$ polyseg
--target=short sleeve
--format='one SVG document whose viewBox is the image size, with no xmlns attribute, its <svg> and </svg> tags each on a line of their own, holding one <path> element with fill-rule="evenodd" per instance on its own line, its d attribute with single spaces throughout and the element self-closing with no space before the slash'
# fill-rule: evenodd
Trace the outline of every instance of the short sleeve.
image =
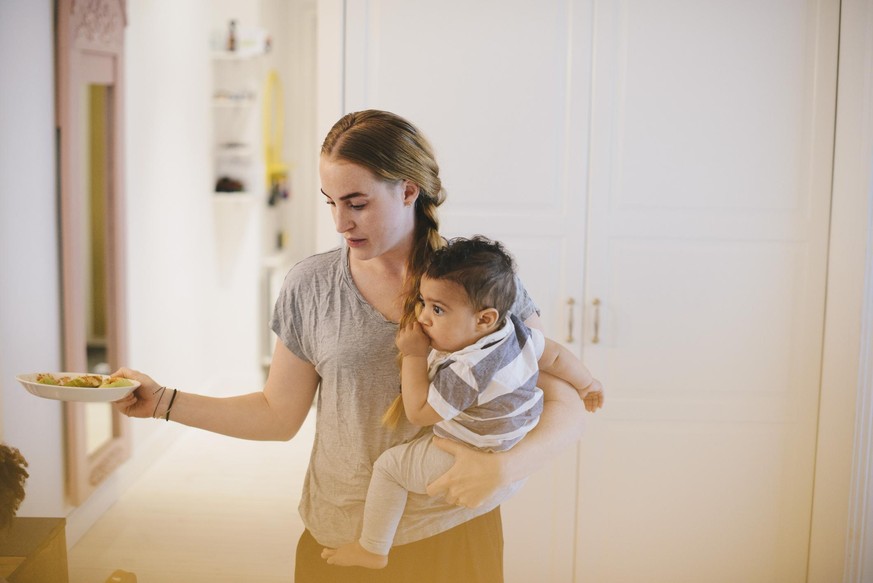
<svg viewBox="0 0 873 583">
<path fill-rule="evenodd" d="M 476 403 L 478 396 L 478 392 L 472 374 L 467 363 L 462 360 L 450 360 L 440 365 L 434 373 L 428 391 L 428 403 L 442 418 L 447 420 L 453 418 Z"/>
<path fill-rule="evenodd" d="M 524 321 L 535 314 L 539 315 L 539 310 L 523 285 L 517 274 L 515 278 L 516 286 L 516 298 L 511 310 L 520 320 Z"/>
<path fill-rule="evenodd" d="M 285 278 L 273 311 L 271 322 L 271 328 L 285 346 L 300 359 L 315 364 L 314 350 L 311 344 L 311 334 L 307 335 L 304 331 L 314 329 L 314 322 L 309 321 L 312 317 L 312 302 L 307 300 L 311 299 L 312 294 L 307 290 L 307 283 L 312 280 L 307 275 L 307 269 L 305 265 L 299 264 L 291 268 Z"/>
<path fill-rule="evenodd" d="M 545 346 L 545 338 L 543 334 L 540 330 L 533 328 L 528 328 L 530 333 L 530 340 L 534 349 L 537 360 L 541 358 L 543 354 Z"/>
</svg>

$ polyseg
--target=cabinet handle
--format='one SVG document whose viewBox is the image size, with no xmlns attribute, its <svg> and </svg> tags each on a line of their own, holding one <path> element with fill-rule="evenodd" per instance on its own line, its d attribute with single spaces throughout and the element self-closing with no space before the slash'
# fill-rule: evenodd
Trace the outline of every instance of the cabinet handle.
<svg viewBox="0 0 873 583">
<path fill-rule="evenodd" d="M 574 328 L 574 309 L 575 301 L 572 297 L 567 300 L 568 322 L 568 330 L 566 340 L 567 343 L 572 343 L 574 340 L 573 332 Z"/>
<path fill-rule="evenodd" d="M 600 324 L 600 308 L 601 302 L 598 297 L 592 300 L 592 304 L 594 307 L 594 313 L 593 336 L 590 343 L 595 344 L 600 342 L 599 334 Z"/>
</svg>

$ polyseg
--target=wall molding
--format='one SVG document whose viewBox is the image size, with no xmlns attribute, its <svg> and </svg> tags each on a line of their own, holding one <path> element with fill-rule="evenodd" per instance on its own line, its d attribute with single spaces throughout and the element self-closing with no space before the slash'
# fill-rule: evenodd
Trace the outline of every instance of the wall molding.
<svg viewBox="0 0 873 583">
<path fill-rule="evenodd" d="M 868 235 L 864 298 L 861 320 L 861 347 L 859 365 L 859 377 L 853 455 L 852 483 L 850 496 L 849 521 L 847 537 L 846 562 L 844 581 L 848 583 L 863 583 L 873 578 L 873 492 L 869 489 L 873 481 L 873 230 Z M 873 224 L 873 190 L 869 190 L 870 209 L 868 224 Z"/>
<path fill-rule="evenodd" d="M 73 36 L 75 45 L 82 44 L 92 46 L 118 47 L 123 44 L 124 29 L 127 23 L 125 0 L 72 0 L 70 7 L 70 14 L 74 29 Z"/>
<path fill-rule="evenodd" d="M 853 77 L 855 85 L 849 87 L 856 92 L 853 103 L 859 104 L 848 113 L 854 118 L 857 135 L 853 135 L 853 144 L 858 150 L 856 185 L 860 196 L 866 195 L 866 249 L 860 323 L 860 348 L 859 353 L 852 467 L 843 579 L 844 583 L 862 583 L 873 579 L 873 493 L 870 489 L 873 484 L 873 112 L 873 81 L 868 73 L 873 67 L 873 4 L 860 1 L 843 1 L 845 35 L 848 55 L 844 61 L 841 49 L 841 62 L 848 65 L 845 75 Z"/>
</svg>

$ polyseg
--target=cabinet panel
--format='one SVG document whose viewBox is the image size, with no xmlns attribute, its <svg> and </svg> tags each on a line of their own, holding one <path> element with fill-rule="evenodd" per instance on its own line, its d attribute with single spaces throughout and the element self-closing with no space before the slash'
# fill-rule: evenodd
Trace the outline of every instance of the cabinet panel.
<svg viewBox="0 0 873 583">
<path fill-rule="evenodd" d="M 563 203 L 563 185 L 566 143 L 571 138 L 567 124 L 568 70 L 571 65 L 570 6 L 568 2 L 502 2 L 498 1 L 433 3 L 396 0 L 376 0 L 349 4 L 352 43 L 347 48 L 347 111 L 375 107 L 402 114 L 420 126 L 434 143 L 453 207 L 463 205 L 464 211 L 478 209 L 498 214 L 537 211 L 559 212 Z"/>
<path fill-rule="evenodd" d="M 375 0 L 346 3 L 345 102 L 347 111 L 374 108 L 390 110 L 408 118 L 426 134 L 434 145 L 448 198 L 440 213 L 443 233 L 448 236 L 482 234 L 503 241 L 516 258 L 523 281 L 540 308 L 548 336 L 565 341 L 568 330 L 568 297 L 581 306 L 590 78 L 591 8 L 590 2 L 497 2 Z M 571 451 L 532 477 L 521 493 L 504 505 L 506 582 L 572 580 L 575 494 L 575 451 Z M 578 332 L 569 344 L 577 353 L 582 347 Z M 577 309 L 574 320 L 578 327 L 582 313 Z"/>
<path fill-rule="evenodd" d="M 593 417 L 579 450 L 579 502 L 554 485 L 572 483 L 555 464 L 536 477 L 518 499 L 506 504 L 507 579 L 578 581 L 802 581 L 808 542 L 822 335 L 838 28 L 838 3 L 776 1 L 753 5 L 717 0 L 702 3 L 613 0 L 525 3 L 372 1 L 347 3 L 345 94 L 347 111 L 371 107 L 393 110 L 414 120 L 434 142 L 450 195 L 442 216 L 446 234 L 482 233 L 507 241 L 542 311 L 548 335 L 563 341 L 570 321 L 567 299 L 576 300 L 572 346 L 608 388 L 607 409 Z M 562 553 L 569 512 L 577 507 L 573 548 Z M 529 519 L 533 511 L 549 517 L 547 527 Z M 599 342 L 593 342 L 594 319 L 599 322 Z"/>
<path fill-rule="evenodd" d="M 587 296 L 601 300 L 601 342 L 586 348 L 586 360 L 609 389 L 608 406 L 581 445 L 576 581 L 727 582 L 798 582 L 806 580 L 819 404 L 835 104 L 839 6 L 833 2 L 769 2 L 753 6 L 729 1 L 648 3 L 638 0 L 597 1 L 591 145 Z"/>
</svg>

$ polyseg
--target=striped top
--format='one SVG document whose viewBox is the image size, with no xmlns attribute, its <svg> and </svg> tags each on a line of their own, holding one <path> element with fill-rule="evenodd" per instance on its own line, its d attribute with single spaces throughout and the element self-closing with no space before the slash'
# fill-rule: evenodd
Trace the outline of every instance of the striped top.
<svg viewBox="0 0 873 583">
<path fill-rule="evenodd" d="M 482 338 L 474 344 L 452 353 L 431 351 L 428 360 L 430 382 L 428 402 L 443 419 L 434 426 L 434 433 L 439 436 L 451 438 L 485 451 L 504 451 L 509 449 L 537 424 L 543 408 L 542 391 L 536 385 L 538 374 L 538 361 L 544 350 L 544 337 L 539 330 L 529 328 L 514 315 L 510 314 L 502 328 Z"/>
</svg>

